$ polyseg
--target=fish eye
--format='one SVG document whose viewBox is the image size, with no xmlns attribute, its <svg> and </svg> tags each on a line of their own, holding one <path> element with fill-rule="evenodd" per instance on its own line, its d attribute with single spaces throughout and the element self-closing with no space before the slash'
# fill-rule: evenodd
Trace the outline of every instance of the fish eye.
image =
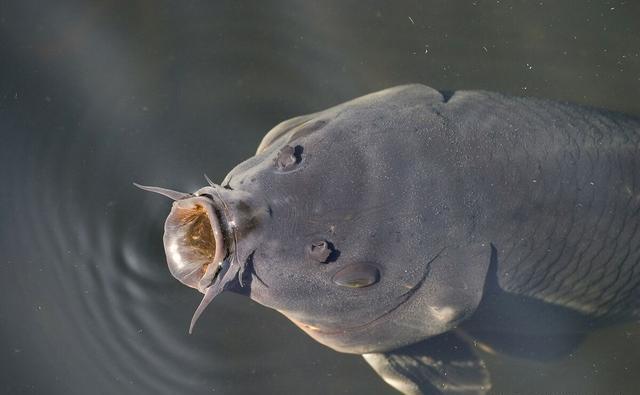
<svg viewBox="0 0 640 395">
<path fill-rule="evenodd" d="M 299 145 L 293 146 L 285 145 L 278 153 L 274 160 L 274 164 L 277 169 L 283 172 L 286 172 L 294 169 L 300 163 L 302 159 L 303 147 Z"/>
<path fill-rule="evenodd" d="M 361 288 L 370 286 L 376 283 L 380 280 L 380 270 L 375 266 L 368 263 L 353 263 L 341 269 L 333 275 L 332 280 L 337 285 L 349 288 Z"/>
<path fill-rule="evenodd" d="M 209 199 L 202 197 L 195 197 L 175 202 L 165 224 L 164 246 L 169 268 L 173 276 L 186 285 L 198 289 L 208 286 L 208 284 L 199 284 L 213 263 L 220 263 L 224 248 L 219 223 L 212 205 Z M 215 264 L 213 270 L 218 269 Z"/>
</svg>

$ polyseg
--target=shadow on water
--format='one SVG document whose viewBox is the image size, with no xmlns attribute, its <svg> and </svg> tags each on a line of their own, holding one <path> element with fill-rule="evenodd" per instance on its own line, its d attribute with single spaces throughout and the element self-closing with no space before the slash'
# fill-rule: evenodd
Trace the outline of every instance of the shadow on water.
<svg viewBox="0 0 640 395">
<path fill-rule="evenodd" d="M 203 172 L 220 181 L 232 166 L 252 155 L 263 134 L 280 120 L 315 111 L 377 89 L 408 82 L 421 82 L 444 89 L 479 88 L 568 100 L 640 114 L 640 25 L 640 7 L 629 3 L 563 5 L 508 2 L 447 5 L 440 2 L 346 3 L 338 1 L 314 3 L 162 2 L 60 2 L 45 5 L 27 1 L 0 5 L 0 208 L 0 393 L 133 393 L 137 394 L 212 393 L 393 393 L 358 356 L 340 355 L 314 343 L 281 316 L 235 295 L 222 295 L 206 313 L 192 337 L 185 333 L 200 296 L 179 284 L 168 274 L 161 244 L 162 224 L 170 203 L 132 188 L 132 181 L 190 191 L 203 185 Z M 545 364 L 487 356 L 494 384 L 495 393 L 576 393 L 633 393 L 638 385 L 640 331 L 635 326 L 605 329 L 566 359 Z"/>
</svg>

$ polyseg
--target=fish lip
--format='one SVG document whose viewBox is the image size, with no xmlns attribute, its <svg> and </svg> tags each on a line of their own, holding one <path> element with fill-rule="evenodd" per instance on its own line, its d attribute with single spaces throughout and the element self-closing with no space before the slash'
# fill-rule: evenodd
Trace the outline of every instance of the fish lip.
<svg viewBox="0 0 640 395">
<path fill-rule="evenodd" d="M 202 314 L 215 297 L 225 290 L 225 286 L 229 283 L 231 279 L 226 279 L 228 273 L 231 269 L 233 258 L 229 257 L 229 250 L 224 240 L 232 240 L 233 246 L 233 250 L 236 251 L 237 238 L 233 224 L 229 219 L 229 207 L 220 194 L 217 189 L 218 186 L 214 184 L 205 176 L 210 184 L 210 186 L 202 188 L 194 193 L 195 198 L 203 199 L 213 229 L 214 226 L 214 236 L 220 236 L 216 239 L 216 243 L 220 242 L 223 247 L 220 250 L 216 249 L 216 253 L 212 263 L 208 265 L 205 273 L 199 282 L 197 288 L 204 296 L 193 315 L 189 326 L 188 333 L 192 334 L 196 323 Z M 231 233 L 231 238 L 227 237 L 228 233 L 223 232 L 227 231 Z"/>
<path fill-rule="evenodd" d="M 222 228 L 223 221 L 215 203 L 213 198 L 206 195 L 196 194 L 174 201 L 171 212 L 165 224 L 165 234 L 163 238 L 163 243 L 165 246 L 165 252 L 168 257 L 167 246 L 171 242 L 173 235 L 167 231 L 167 224 L 172 215 L 174 210 L 187 209 L 196 205 L 199 205 L 204 208 L 208 222 L 212 230 L 216 246 L 214 255 L 208 263 L 205 273 L 196 284 L 189 284 L 184 281 L 178 273 L 174 273 L 173 266 L 169 263 L 169 268 L 175 278 L 184 284 L 195 289 L 205 294 L 207 288 L 213 284 L 219 275 L 221 266 L 227 254 L 227 246 Z"/>
<path fill-rule="evenodd" d="M 216 281 L 220 279 L 220 273 L 222 272 L 223 264 L 227 257 L 229 250 L 227 246 L 227 241 L 231 241 L 235 245 L 236 236 L 235 233 L 235 227 L 229 225 L 233 222 L 229 221 L 228 206 L 222 197 L 215 188 L 215 186 L 202 188 L 194 194 L 195 197 L 203 199 L 205 208 L 213 230 L 216 244 L 223 247 L 216 250 L 216 254 L 207 268 L 205 274 L 198 285 L 198 290 L 204 294 L 209 287 L 213 286 Z M 226 230 L 229 230 L 231 237 L 227 237 Z"/>
</svg>

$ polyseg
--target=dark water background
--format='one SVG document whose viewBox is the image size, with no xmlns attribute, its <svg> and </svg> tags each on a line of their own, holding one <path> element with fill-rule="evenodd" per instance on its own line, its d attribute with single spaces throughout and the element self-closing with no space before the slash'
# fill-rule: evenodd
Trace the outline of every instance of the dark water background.
<svg viewBox="0 0 640 395">
<path fill-rule="evenodd" d="M 203 172 L 219 182 L 234 165 L 252 155 L 262 135 L 277 122 L 299 114 L 316 111 L 365 93 L 402 83 L 420 82 L 442 89 L 481 89 L 567 100 L 640 115 L 640 3 L 633 1 L 459 1 L 143 1 L 0 1 L 0 394 L 128 394 L 393 393 L 359 356 L 338 354 L 314 342 L 280 315 L 237 295 L 221 295 L 201 320 L 194 336 L 185 332 L 200 295 L 174 281 L 166 267 L 161 241 L 162 227 L 170 202 L 132 188 L 133 181 L 191 191 L 204 184 Z M 635 325 L 608 329 L 593 335 L 575 354 L 558 362 L 542 364 L 485 355 L 494 380 L 494 394 L 636 394 L 640 385 L 640 331 Z"/>
</svg>

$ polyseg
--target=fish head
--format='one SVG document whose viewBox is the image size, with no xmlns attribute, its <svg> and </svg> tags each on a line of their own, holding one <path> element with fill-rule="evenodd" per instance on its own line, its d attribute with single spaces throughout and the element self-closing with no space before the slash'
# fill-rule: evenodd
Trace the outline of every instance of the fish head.
<svg viewBox="0 0 640 395">
<path fill-rule="evenodd" d="M 413 162 L 397 159 L 410 148 L 393 134 L 394 124 L 383 121 L 397 117 L 399 102 L 415 106 L 427 100 L 442 100 L 439 93 L 421 86 L 411 86 L 381 92 L 317 113 L 292 119 L 277 126 L 266 135 L 255 156 L 235 167 L 219 186 L 213 183 L 175 202 L 165 225 L 164 245 L 171 272 L 178 280 L 206 294 L 194 319 L 215 296 L 224 290 L 241 293 L 261 304 L 278 311 L 316 340 L 338 351 L 353 353 L 380 352 L 416 342 L 449 330 L 473 313 L 479 302 L 489 261 L 489 244 L 469 240 L 437 209 L 428 205 L 455 199 L 445 180 L 432 181 L 434 199 L 413 198 L 425 181 L 411 186 Z M 437 169 L 429 174 L 419 174 L 421 178 L 439 177 Z M 430 120 L 421 115 L 420 122 L 437 122 L 437 115 Z"/>
</svg>

